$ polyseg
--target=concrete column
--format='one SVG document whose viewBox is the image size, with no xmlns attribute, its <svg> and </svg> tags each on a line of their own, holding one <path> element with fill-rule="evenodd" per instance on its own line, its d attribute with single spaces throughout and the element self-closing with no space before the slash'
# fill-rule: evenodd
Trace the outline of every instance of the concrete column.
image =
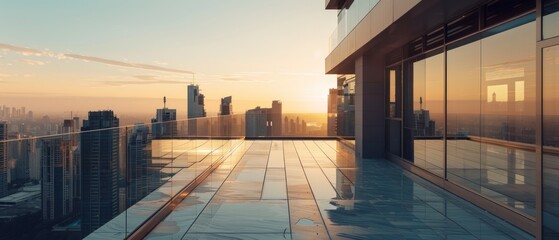
<svg viewBox="0 0 559 240">
<path fill-rule="evenodd" d="M 365 158 L 379 158 L 384 157 L 385 151 L 385 99 L 384 62 L 382 58 L 371 56 L 362 56 L 355 61 L 355 78 L 356 82 L 355 105 L 355 134 L 356 144 L 355 149 L 356 155 Z"/>
</svg>

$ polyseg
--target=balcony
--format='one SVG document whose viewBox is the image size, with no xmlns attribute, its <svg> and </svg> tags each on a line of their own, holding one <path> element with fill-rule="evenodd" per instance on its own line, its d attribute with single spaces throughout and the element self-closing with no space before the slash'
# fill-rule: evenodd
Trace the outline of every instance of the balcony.
<svg viewBox="0 0 559 240">
<path fill-rule="evenodd" d="M 3 141 L 1 146 L 7 150 L 9 159 L 18 159 L 15 149 L 40 147 L 42 181 L 11 189 L 13 194 L 0 200 L 4 207 L 0 210 L 6 227 L 26 218 L 33 225 L 32 230 L 49 228 L 44 223 L 52 225 L 53 230 L 46 238 L 93 239 L 206 239 L 225 238 L 260 239 L 327 239 L 350 238 L 383 239 L 443 239 L 456 237 L 477 239 L 484 238 L 527 239 L 531 236 L 494 216 L 383 159 L 357 159 L 353 150 L 353 141 L 349 138 L 327 137 L 324 128 L 311 129 L 312 125 L 327 119 L 325 114 L 306 115 L 298 116 L 308 120 L 308 130 L 281 130 L 283 136 L 245 136 L 247 115 L 236 115 L 106 129 L 86 132 L 76 132 L 44 137 Z M 97 138 L 102 139 L 118 139 L 118 168 L 109 172 L 117 172 L 118 181 L 109 184 L 101 179 L 95 184 L 105 184 L 102 188 L 85 190 L 80 182 L 89 181 L 103 172 L 92 171 L 103 166 L 86 163 L 86 142 Z M 103 221 L 97 216 L 107 214 L 93 208 L 111 196 L 118 199 L 105 206 L 114 208 L 113 215 Z M 8 239 L 26 236 L 16 229 Z M 92 169 L 86 181 L 85 163 Z M 109 194 L 106 186 L 111 186 L 117 193 Z M 51 201 L 61 201 L 64 205 L 49 205 Z M 55 200 L 65 197 L 68 201 Z M 94 196 L 97 190 L 104 192 Z"/>
</svg>

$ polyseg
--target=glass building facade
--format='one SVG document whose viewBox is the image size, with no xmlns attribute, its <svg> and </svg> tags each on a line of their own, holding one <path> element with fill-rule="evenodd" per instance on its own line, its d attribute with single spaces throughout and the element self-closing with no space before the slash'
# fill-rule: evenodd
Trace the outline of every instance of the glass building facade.
<svg viewBox="0 0 559 240">
<path fill-rule="evenodd" d="M 355 33 L 355 38 L 342 40 L 326 60 L 326 73 L 356 72 L 356 112 L 364 113 L 356 116 L 356 125 L 363 126 L 356 133 L 356 146 L 364 151 L 383 144 L 384 155 L 415 173 L 511 222 L 540 239 L 559 239 L 559 9 L 559 0 L 493 0 L 464 3 L 437 1 L 413 1 L 405 14 L 393 17 L 393 21 L 367 40 L 358 39 L 370 33 Z M 394 15 L 401 7 L 399 3 L 380 1 L 354 29 L 364 29 L 360 25 L 369 24 L 373 30 L 382 17 L 375 8 L 393 9 Z M 370 141 L 367 137 L 372 132 L 385 134 L 384 142 Z M 375 116 L 379 108 L 385 113 L 382 120 Z M 383 86 L 384 93 L 375 98 L 378 86 Z M 437 18 L 433 13 L 444 11 L 444 17 Z M 379 157 L 373 150 L 364 157 Z M 432 15 L 431 22 L 419 19 Z M 384 107 L 373 103 L 379 100 L 384 101 Z"/>
</svg>

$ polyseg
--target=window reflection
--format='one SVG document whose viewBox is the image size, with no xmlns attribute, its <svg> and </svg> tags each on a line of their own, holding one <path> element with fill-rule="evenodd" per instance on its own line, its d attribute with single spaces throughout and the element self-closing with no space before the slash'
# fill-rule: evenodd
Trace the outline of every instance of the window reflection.
<svg viewBox="0 0 559 240">
<path fill-rule="evenodd" d="M 543 231 L 544 239 L 559 239 L 559 142 L 559 46 L 544 49 L 543 54 L 543 143 L 544 147 L 543 164 Z"/>
<path fill-rule="evenodd" d="M 413 152 L 413 155 L 406 154 L 407 159 L 414 162 L 414 164 L 441 176 L 444 175 L 444 144 L 443 140 L 444 126 L 444 54 L 439 54 L 434 56 L 418 61 L 412 63 L 411 84 L 411 88 L 413 103 L 412 101 L 413 109 L 405 108 L 411 111 L 406 121 L 407 133 L 405 137 L 413 139 L 413 143 L 409 143 L 407 151 Z"/>
<path fill-rule="evenodd" d="M 535 65 L 535 41 L 531 38 L 535 33 L 535 23 L 532 22 L 448 51 L 447 70 L 448 107 L 447 150 L 447 167 L 449 180 L 462 184 L 486 196 L 533 215 L 535 210 L 535 123 Z"/>
<path fill-rule="evenodd" d="M 472 140 L 472 136 L 480 136 L 481 88 L 480 72 L 481 60 L 481 45 L 479 40 L 478 41 L 447 51 L 447 175 L 448 179 L 461 184 L 479 192 L 481 184 L 481 161 L 480 163 L 481 146 L 480 142 Z"/>
</svg>

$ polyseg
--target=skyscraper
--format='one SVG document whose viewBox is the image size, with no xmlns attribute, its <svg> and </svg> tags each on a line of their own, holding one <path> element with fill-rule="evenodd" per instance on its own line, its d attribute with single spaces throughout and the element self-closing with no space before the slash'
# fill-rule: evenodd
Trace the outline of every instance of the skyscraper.
<svg viewBox="0 0 559 240">
<path fill-rule="evenodd" d="M 147 196 L 150 191 L 149 172 L 149 167 L 151 164 L 151 136 L 149 133 L 149 127 L 139 124 L 133 127 L 132 133 L 128 136 L 127 151 L 127 186 L 127 200 L 126 202 L 127 206 L 131 206 L 146 196 Z"/>
<path fill-rule="evenodd" d="M 281 101 L 276 100 L 272 102 L 272 108 L 260 108 L 259 106 L 246 112 L 246 136 L 249 137 L 276 136 L 281 136 L 282 129 L 281 114 L 282 111 L 281 106 Z"/>
<path fill-rule="evenodd" d="M 177 136 L 176 109 L 170 109 L 166 107 L 166 99 L 164 96 L 164 108 L 156 110 L 156 117 L 152 121 L 152 130 L 153 138 L 168 137 Z"/>
<path fill-rule="evenodd" d="M 70 139 L 64 137 L 62 138 L 48 138 L 43 140 L 41 151 L 41 180 L 42 212 L 43 220 L 57 220 L 69 215 L 74 210 L 74 196 L 73 192 L 74 188 L 73 159 L 72 143 Z"/>
<path fill-rule="evenodd" d="M 187 114 L 189 119 L 194 118 L 206 117 L 206 114 L 204 106 L 204 95 L 200 93 L 200 90 L 198 85 L 190 84 L 187 89 L 187 108 L 188 114 Z"/>
<path fill-rule="evenodd" d="M 118 128 L 119 124 L 119 119 L 114 115 L 113 111 L 95 111 L 88 114 L 89 119 L 83 121 L 82 131 L 87 131 L 81 134 L 81 155 L 82 167 L 81 165 L 82 195 L 81 199 L 82 203 L 81 210 L 82 215 L 81 230 L 84 237 L 110 220 L 115 217 L 118 213 L 119 202 L 118 181 L 119 132 Z"/>
<path fill-rule="evenodd" d="M 329 89 L 327 112 L 328 116 L 327 117 L 327 135 L 330 136 L 336 136 L 337 134 L 337 108 L 338 90 L 334 88 L 333 89 Z"/>
<path fill-rule="evenodd" d="M 233 113 L 232 108 L 232 97 L 230 96 L 226 96 L 228 97 L 221 98 L 220 110 L 219 115 L 223 116 L 224 115 L 230 115 Z"/>
<path fill-rule="evenodd" d="M 271 113 L 272 127 L 272 136 L 281 136 L 282 134 L 282 130 L 283 126 L 282 121 L 282 102 L 278 100 L 274 100 L 272 103 Z"/>
<path fill-rule="evenodd" d="M 189 84 L 187 90 L 187 115 L 188 119 L 192 119 L 206 117 L 206 113 L 204 107 L 204 95 L 200 93 L 199 85 Z M 198 131 L 198 120 L 188 120 L 188 135 L 193 136 L 200 134 L 205 134 L 201 132 L 203 131 Z"/>
<path fill-rule="evenodd" d="M 72 198 L 74 202 L 73 207 L 75 209 L 79 207 L 79 202 L 81 198 L 81 178 L 80 180 L 81 172 L 81 166 L 80 137 L 79 132 L 80 130 L 79 125 L 80 125 L 78 116 L 71 119 L 64 120 L 62 131 L 65 134 L 64 139 L 69 143 L 70 153 L 72 156 L 72 174 L 73 188 L 72 192 L 73 194 Z"/>
<path fill-rule="evenodd" d="M 7 163 L 8 165 L 7 148 L 7 143 L 0 143 L 0 197 L 4 197 L 4 196 L 8 195 L 7 183 L 8 181 L 7 170 L 8 172 Z M 8 140 L 7 139 L 7 135 L 8 125 L 5 121 L 0 121 L 0 141 Z"/>
</svg>

